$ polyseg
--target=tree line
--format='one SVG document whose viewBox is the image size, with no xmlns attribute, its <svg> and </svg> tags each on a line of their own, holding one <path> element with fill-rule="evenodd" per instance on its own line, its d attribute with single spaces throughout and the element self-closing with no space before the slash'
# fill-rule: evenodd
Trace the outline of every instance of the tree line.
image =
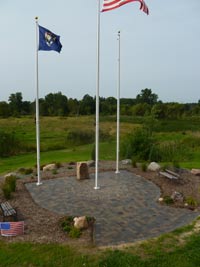
<svg viewBox="0 0 200 267">
<path fill-rule="evenodd" d="M 175 102 L 165 103 L 158 99 L 158 94 L 153 93 L 151 89 L 146 88 L 141 90 L 140 94 L 137 95 L 136 98 L 120 98 L 120 109 L 121 115 L 136 116 L 152 116 L 158 119 L 172 119 L 190 116 L 200 116 L 200 100 L 196 103 L 188 103 L 184 104 Z M 87 94 L 80 100 L 69 98 L 60 92 L 56 93 L 49 93 L 43 98 L 39 99 L 40 116 L 68 116 L 91 115 L 95 114 L 96 104 L 96 98 Z M 35 101 L 23 101 L 23 97 L 21 92 L 10 94 L 8 101 L 0 101 L 0 117 L 6 118 L 10 116 L 17 117 L 25 115 L 35 115 Z M 113 97 L 100 97 L 99 102 L 100 114 L 105 115 L 115 115 L 117 107 L 117 99 Z"/>
</svg>

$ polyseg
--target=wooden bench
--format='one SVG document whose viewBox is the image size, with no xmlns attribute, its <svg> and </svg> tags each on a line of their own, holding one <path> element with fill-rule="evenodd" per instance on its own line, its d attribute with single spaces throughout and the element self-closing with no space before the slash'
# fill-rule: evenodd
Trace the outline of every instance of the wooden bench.
<svg viewBox="0 0 200 267">
<path fill-rule="evenodd" d="M 164 170 L 166 171 L 161 171 L 160 170 L 159 175 L 161 175 L 167 178 L 172 179 L 176 179 L 176 180 L 180 178 L 180 175 L 179 174 L 167 169 Z"/>
<path fill-rule="evenodd" d="M 0 206 L 2 212 L 3 220 L 4 222 L 5 220 L 5 218 L 8 217 L 12 217 L 16 222 L 17 218 L 17 211 L 11 206 L 9 202 L 3 202 L 5 203 L 1 203 Z"/>
</svg>

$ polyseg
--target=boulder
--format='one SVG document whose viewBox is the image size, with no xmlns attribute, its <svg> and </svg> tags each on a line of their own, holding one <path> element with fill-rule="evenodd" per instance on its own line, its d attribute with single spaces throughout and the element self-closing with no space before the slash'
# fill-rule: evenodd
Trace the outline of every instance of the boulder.
<svg viewBox="0 0 200 267">
<path fill-rule="evenodd" d="M 77 179 L 80 180 L 88 179 L 90 178 L 89 175 L 88 166 L 86 162 L 77 162 Z"/>
<path fill-rule="evenodd" d="M 89 160 L 91 161 L 87 161 L 88 168 L 89 167 L 94 167 L 95 165 L 95 161 L 93 160 Z"/>
<path fill-rule="evenodd" d="M 6 178 L 12 176 L 18 177 L 20 176 L 16 174 L 18 173 L 12 172 L 7 174 L 3 177 Z"/>
<path fill-rule="evenodd" d="M 43 167 L 43 171 L 49 171 L 57 169 L 56 164 L 52 163 L 54 164 L 49 164 Z"/>
<path fill-rule="evenodd" d="M 132 164 L 132 160 L 130 159 L 124 159 L 123 161 L 122 159 L 122 164 L 125 165 L 127 165 Z"/>
<path fill-rule="evenodd" d="M 161 168 L 161 167 L 158 163 L 154 162 L 152 162 L 148 165 L 147 169 L 150 171 L 154 171 L 155 172 L 160 170 Z"/>
<path fill-rule="evenodd" d="M 192 169 L 191 172 L 193 175 L 200 176 L 200 169 Z"/>
<path fill-rule="evenodd" d="M 80 217 L 75 217 L 74 220 L 74 227 L 78 229 L 84 229 L 88 228 L 88 222 L 86 216 L 82 216 Z"/>
<path fill-rule="evenodd" d="M 175 202 L 179 202 L 183 203 L 184 201 L 184 197 L 182 193 L 175 191 L 174 191 L 171 196 L 171 197 Z"/>
</svg>

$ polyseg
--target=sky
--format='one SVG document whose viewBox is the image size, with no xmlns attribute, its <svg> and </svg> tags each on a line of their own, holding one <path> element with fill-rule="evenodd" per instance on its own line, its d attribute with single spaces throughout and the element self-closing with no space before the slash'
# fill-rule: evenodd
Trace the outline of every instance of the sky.
<svg viewBox="0 0 200 267">
<path fill-rule="evenodd" d="M 22 92 L 23 100 L 33 101 L 36 96 L 36 56 L 38 52 L 39 62 L 39 95 L 42 99 L 46 94 L 61 92 L 69 98 L 82 99 L 84 95 L 88 94 L 92 96 L 96 96 L 97 44 L 97 12 L 98 0 L 79 0 L 73 1 L 59 0 L 55 1 L 39 0 L 30 1 L 24 0 L 0 0 L 0 33 L 1 37 L 0 52 L 0 101 L 7 101 L 11 93 Z M 118 63 L 118 47 L 117 32 L 121 30 L 121 79 L 120 96 L 124 98 L 134 98 L 140 93 L 142 89 L 149 88 L 164 102 L 196 103 L 200 98 L 200 14 L 200 0 L 166 0 L 145 0 L 150 12 L 149 17 L 139 9 L 140 4 L 136 2 L 130 3 L 112 11 L 101 13 L 100 56 L 100 83 L 99 96 L 104 97 L 117 97 Z M 60 54 L 54 51 L 37 51 L 35 17 L 39 16 L 39 24 L 60 36 L 60 40 L 63 46 Z M 100 0 L 102 6 L 103 0 Z"/>
</svg>

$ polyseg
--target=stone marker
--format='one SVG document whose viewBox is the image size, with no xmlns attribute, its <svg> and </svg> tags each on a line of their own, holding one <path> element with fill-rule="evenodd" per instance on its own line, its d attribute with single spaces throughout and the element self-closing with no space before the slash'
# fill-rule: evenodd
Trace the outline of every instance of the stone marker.
<svg viewBox="0 0 200 267">
<path fill-rule="evenodd" d="M 83 217 L 75 217 L 74 220 L 74 227 L 78 229 L 84 229 L 88 228 L 88 224 L 86 216 L 81 216 Z"/>
<path fill-rule="evenodd" d="M 80 180 L 87 179 L 91 178 L 89 176 L 88 166 L 86 162 L 77 162 L 77 179 Z"/>
</svg>

